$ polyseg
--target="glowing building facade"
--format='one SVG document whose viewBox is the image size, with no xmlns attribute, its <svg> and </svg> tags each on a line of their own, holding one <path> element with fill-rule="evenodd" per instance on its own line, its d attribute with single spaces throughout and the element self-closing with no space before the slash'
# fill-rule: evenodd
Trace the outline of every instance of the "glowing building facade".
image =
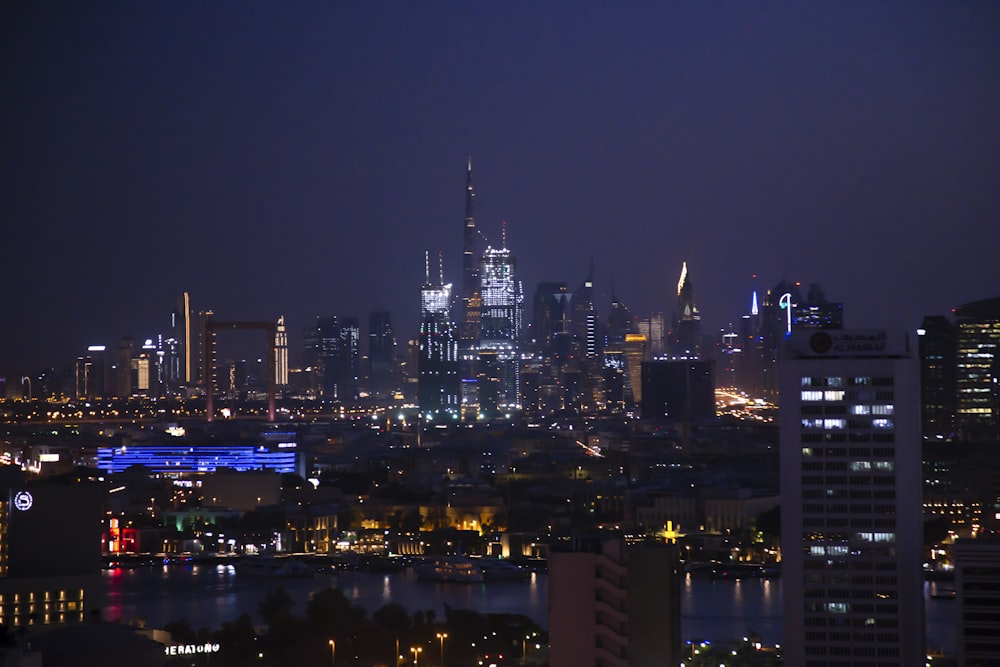
<svg viewBox="0 0 1000 667">
<path fill-rule="evenodd" d="M 185 442 L 174 445 L 140 445 L 113 447 L 99 447 L 97 468 L 107 473 L 119 473 L 134 465 L 141 465 L 158 474 L 209 473 L 224 468 L 240 471 L 259 470 L 273 470 L 280 473 L 295 473 L 300 472 L 297 466 L 297 451 L 293 443 L 278 443 L 275 449 L 256 445 L 192 445 Z"/>
<path fill-rule="evenodd" d="M 276 352 L 275 365 L 275 381 L 277 386 L 284 388 L 289 384 L 289 375 L 288 342 L 284 316 L 279 316 L 276 327 L 275 338 L 275 348 Z"/>
<path fill-rule="evenodd" d="M 997 380 L 1000 376 L 1000 297 L 962 305 L 955 312 L 958 329 L 957 368 L 957 425 L 963 439 L 996 439 L 1000 430 L 1000 417 L 998 413 L 1000 385 Z"/>
<path fill-rule="evenodd" d="M 439 259 L 439 273 L 437 282 L 432 282 L 429 267 L 429 261 L 425 261 L 425 282 L 421 289 L 421 316 L 418 347 L 418 402 L 421 413 L 426 421 L 454 420 L 459 417 L 461 410 L 461 383 L 459 357 L 459 340 L 458 329 L 451 317 L 450 309 L 452 285 L 443 283 L 443 262 Z"/>
<path fill-rule="evenodd" d="M 519 406 L 519 345 L 521 337 L 523 314 L 523 297 L 520 283 L 515 279 L 515 259 L 506 247 L 498 249 L 488 247 L 484 253 L 480 269 L 482 306 L 479 351 L 495 352 L 498 366 L 499 394 L 498 403 L 501 408 Z"/>
</svg>

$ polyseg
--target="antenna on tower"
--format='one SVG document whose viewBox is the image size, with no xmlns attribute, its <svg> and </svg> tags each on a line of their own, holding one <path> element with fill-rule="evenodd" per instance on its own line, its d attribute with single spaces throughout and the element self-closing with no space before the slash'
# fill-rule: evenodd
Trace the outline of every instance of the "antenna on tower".
<svg viewBox="0 0 1000 667">
<path fill-rule="evenodd" d="M 444 286 L 443 262 L 443 251 L 439 249 L 439 284 Z"/>
<path fill-rule="evenodd" d="M 429 251 L 425 251 L 425 284 L 430 285 L 429 260 Z"/>
<path fill-rule="evenodd" d="M 507 225 L 506 221 L 502 221 L 502 249 L 507 249 Z"/>
</svg>

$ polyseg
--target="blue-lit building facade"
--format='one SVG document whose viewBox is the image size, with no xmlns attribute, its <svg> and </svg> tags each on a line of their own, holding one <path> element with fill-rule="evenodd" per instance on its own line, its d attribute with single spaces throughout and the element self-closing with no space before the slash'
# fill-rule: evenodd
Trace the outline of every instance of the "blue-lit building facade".
<svg viewBox="0 0 1000 667">
<path fill-rule="evenodd" d="M 230 469 L 238 471 L 271 470 L 281 473 L 301 473 L 296 444 L 283 442 L 270 446 L 254 444 L 240 445 L 209 445 L 182 443 L 168 445 L 162 444 L 98 447 L 98 469 L 108 473 L 119 473 L 134 465 L 141 465 L 158 474 L 171 475 L 181 475 L 193 473 L 210 473 L 220 469 Z"/>
</svg>

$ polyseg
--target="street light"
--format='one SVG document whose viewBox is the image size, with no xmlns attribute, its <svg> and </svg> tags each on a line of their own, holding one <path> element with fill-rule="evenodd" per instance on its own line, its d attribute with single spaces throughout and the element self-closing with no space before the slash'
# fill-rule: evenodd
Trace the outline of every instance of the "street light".
<svg viewBox="0 0 1000 667">
<path fill-rule="evenodd" d="M 414 656 L 414 666 L 417 667 L 419 663 L 419 654 L 423 651 L 422 647 L 410 647 L 411 654 L 412 652 Z"/>
<path fill-rule="evenodd" d="M 331 652 L 331 666 L 335 665 L 335 640 L 331 639 L 328 642 Z"/>
<path fill-rule="evenodd" d="M 441 666 L 444 667 L 444 650 L 443 646 L 444 644 L 444 640 L 448 637 L 448 633 L 437 633 L 436 636 L 440 641 L 440 654 Z"/>
</svg>

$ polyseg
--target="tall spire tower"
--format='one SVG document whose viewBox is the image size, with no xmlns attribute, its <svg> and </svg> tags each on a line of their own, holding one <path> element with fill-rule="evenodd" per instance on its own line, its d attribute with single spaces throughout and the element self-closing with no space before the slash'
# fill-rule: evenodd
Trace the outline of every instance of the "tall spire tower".
<svg viewBox="0 0 1000 667">
<path fill-rule="evenodd" d="M 479 288 L 479 260 L 476 247 L 475 194 L 473 186 L 471 156 L 468 161 L 465 206 L 465 218 L 463 238 L 463 270 L 462 299 L 463 315 L 473 297 Z"/>
<path fill-rule="evenodd" d="M 477 247 L 477 231 L 475 219 L 475 195 L 472 178 L 471 156 L 468 161 L 466 190 L 465 219 L 463 238 L 463 270 L 458 317 L 457 316 L 461 358 L 466 362 L 462 377 L 473 377 L 474 372 L 469 364 L 475 357 L 480 334 L 482 305 L 480 278 L 480 257 Z"/>
</svg>

